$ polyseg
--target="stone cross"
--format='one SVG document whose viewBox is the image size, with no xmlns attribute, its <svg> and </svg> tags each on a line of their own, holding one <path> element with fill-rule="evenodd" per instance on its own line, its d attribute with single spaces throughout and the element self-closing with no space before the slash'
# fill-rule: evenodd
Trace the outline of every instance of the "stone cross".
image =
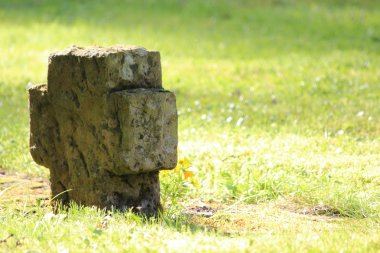
<svg viewBox="0 0 380 253">
<path fill-rule="evenodd" d="M 162 89 L 160 54 L 156 51 L 149 51 L 140 47 L 111 47 L 107 48 L 97 47 L 84 48 L 74 46 L 62 51 L 51 54 L 49 58 L 48 75 L 48 83 L 32 87 L 29 91 L 30 123 L 30 151 L 35 162 L 50 169 L 50 176 L 52 195 L 55 204 L 59 202 L 65 205 L 72 201 L 88 206 L 97 206 L 101 208 L 124 210 L 132 210 L 146 214 L 156 214 L 160 207 L 159 170 L 175 168 L 177 161 L 177 115 L 175 94 Z"/>
</svg>

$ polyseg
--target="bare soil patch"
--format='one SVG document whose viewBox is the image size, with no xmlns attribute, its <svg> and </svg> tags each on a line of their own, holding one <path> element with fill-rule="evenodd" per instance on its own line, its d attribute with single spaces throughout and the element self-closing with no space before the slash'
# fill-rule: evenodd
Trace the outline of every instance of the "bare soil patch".
<svg viewBox="0 0 380 253">
<path fill-rule="evenodd" d="M 31 176 L 26 174 L 7 172 L 0 169 L 0 202 L 1 206 L 12 204 L 20 204 L 35 205 L 45 203 L 49 201 L 50 193 L 50 188 L 48 178 L 36 177 Z"/>
</svg>

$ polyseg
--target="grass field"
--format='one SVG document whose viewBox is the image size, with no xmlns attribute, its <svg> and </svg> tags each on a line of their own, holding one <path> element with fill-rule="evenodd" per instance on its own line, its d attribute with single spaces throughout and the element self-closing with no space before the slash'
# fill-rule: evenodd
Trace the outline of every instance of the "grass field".
<svg viewBox="0 0 380 253">
<path fill-rule="evenodd" d="M 0 8 L 0 251 L 5 252 L 150 252 L 380 252 L 380 2 L 373 0 L 323 1 L 262 0 L 216 1 L 151 0 L 137 1 L 99 0 L 91 1 L 1 0 Z M 26 87 L 46 81 L 48 54 L 74 44 L 83 46 L 94 45 L 134 44 L 161 51 L 164 87 L 176 93 L 179 113 L 179 164 L 175 170 L 161 173 L 161 193 L 165 211 L 157 220 L 148 220 L 130 213 L 108 213 L 94 208 L 75 206 L 56 215 L 49 208 L 48 170 L 35 164 L 28 151 L 29 124 Z"/>
</svg>

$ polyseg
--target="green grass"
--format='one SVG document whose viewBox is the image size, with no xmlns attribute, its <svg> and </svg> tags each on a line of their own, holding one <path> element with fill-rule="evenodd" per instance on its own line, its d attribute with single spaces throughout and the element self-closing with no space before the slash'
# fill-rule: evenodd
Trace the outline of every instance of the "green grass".
<svg viewBox="0 0 380 253">
<path fill-rule="evenodd" d="M 161 173 L 162 200 L 167 210 L 158 220 L 145 220 L 132 214 L 113 214 L 107 218 L 108 226 L 95 230 L 107 215 L 100 210 L 75 206 L 49 219 L 50 208 L 32 201 L 10 202 L 4 200 L 14 193 L 0 183 L 0 251 L 88 251 L 157 251 L 230 252 L 237 251 L 380 252 L 380 4 L 376 1 L 293 1 L 289 0 L 227 1 L 153 1 L 50 1 L 2 0 L 0 6 L 0 169 L 9 173 L 24 173 L 48 178 L 48 170 L 35 164 L 28 153 L 28 112 L 26 87 L 46 81 L 48 54 L 71 45 L 93 45 L 134 44 L 161 51 L 164 87 L 176 93 L 179 113 L 179 166 L 175 171 Z M 182 211 L 198 201 L 221 204 L 223 208 L 210 218 L 185 216 Z M 184 179 L 184 172 L 191 170 L 193 174 L 189 181 Z M 231 212 L 233 206 L 242 206 L 243 212 Z M 15 235 L 1 243 L 10 233 Z"/>
</svg>

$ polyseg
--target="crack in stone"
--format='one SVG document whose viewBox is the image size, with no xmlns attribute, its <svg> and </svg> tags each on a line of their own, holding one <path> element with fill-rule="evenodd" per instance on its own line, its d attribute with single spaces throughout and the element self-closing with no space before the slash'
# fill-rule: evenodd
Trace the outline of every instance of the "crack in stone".
<svg viewBox="0 0 380 253">
<path fill-rule="evenodd" d="M 77 148 L 79 155 L 79 156 L 82 162 L 88 178 L 89 176 L 90 178 L 90 172 L 84 157 L 83 153 L 78 149 Z"/>
</svg>

